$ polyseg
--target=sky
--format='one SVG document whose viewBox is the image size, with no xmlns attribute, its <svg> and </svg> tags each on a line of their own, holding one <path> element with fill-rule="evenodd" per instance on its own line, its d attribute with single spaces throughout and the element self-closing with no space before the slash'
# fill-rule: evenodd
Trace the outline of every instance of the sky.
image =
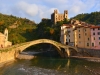
<svg viewBox="0 0 100 75">
<path fill-rule="evenodd" d="M 51 14 L 53 13 L 55 9 L 57 9 L 59 13 L 64 13 L 64 10 L 68 10 L 68 18 L 70 18 L 82 13 L 89 13 L 97 11 L 100 11 L 100 0 L 0 0 L 0 13 L 9 15 L 13 15 L 19 17 L 26 18 L 36 22 L 37 23 L 39 23 L 40 22 L 42 18 L 49 18 L 49 19 L 51 18 Z"/>
</svg>

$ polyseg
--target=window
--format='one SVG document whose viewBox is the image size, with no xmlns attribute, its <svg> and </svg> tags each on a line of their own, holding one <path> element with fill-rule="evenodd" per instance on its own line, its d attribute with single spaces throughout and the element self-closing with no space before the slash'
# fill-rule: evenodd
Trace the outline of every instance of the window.
<svg viewBox="0 0 100 75">
<path fill-rule="evenodd" d="M 87 33 L 84 34 L 87 35 Z"/>
<path fill-rule="evenodd" d="M 89 38 L 88 39 L 89 41 Z"/>
<path fill-rule="evenodd" d="M 72 31 L 68 30 L 68 34 L 69 33 Z"/>
<path fill-rule="evenodd" d="M 87 43 L 87 46 L 89 46 L 89 43 Z"/>
<path fill-rule="evenodd" d="M 69 36 L 70 38 L 70 35 Z"/>
<path fill-rule="evenodd" d="M 95 30 L 93 27 L 93 32 Z"/>
<path fill-rule="evenodd" d="M 69 41 L 70 43 L 70 38 Z"/>
<path fill-rule="evenodd" d="M 78 42 L 81 43 L 81 41 Z"/>
<path fill-rule="evenodd" d="M 95 36 L 94 39 L 95 41 Z"/>
<path fill-rule="evenodd" d="M 4 35 L 7 36 L 7 33 Z"/>
<path fill-rule="evenodd" d="M 100 46 L 100 41 L 99 44 Z"/>
<path fill-rule="evenodd" d="M 94 43 L 92 43 L 93 48 L 94 47 Z"/>
<path fill-rule="evenodd" d="M 97 29 L 100 30 L 100 28 Z"/>
<path fill-rule="evenodd" d="M 79 31 L 80 33 L 80 30 Z"/>
<path fill-rule="evenodd" d="M 100 32 L 98 32 L 98 35 L 100 35 Z"/>
<path fill-rule="evenodd" d="M 86 32 L 86 29 L 85 30 Z"/>
<path fill-rule="evenodd" d="M 95 35 L 95 33 L 92 34 Z"/>
<path fill-rule="evenodd" d="M 79 33 L 79 38 L 81 38 L 80 35 Z"/>
<path fill-rule="evenodd" d="M 100 41 L 100 36 L 99 39 Z"/>
</svg>

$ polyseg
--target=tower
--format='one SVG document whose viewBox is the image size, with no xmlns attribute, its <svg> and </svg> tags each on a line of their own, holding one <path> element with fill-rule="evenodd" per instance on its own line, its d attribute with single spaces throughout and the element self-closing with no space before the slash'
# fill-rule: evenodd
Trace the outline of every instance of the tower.
<svg viewBox="0 0 100 75">
<path fill-rule="evenodd" d="M 5 39 L 5 41 L 8 41 L 8 31 L 7 27 L 4 31 Z"/>
<path fill-rule="evenodd" d="M 56 10 L 54 10 L 54 23 L 56 23 L 58 18 L 58 11 Z"/>
<path fill-rule="evenodd" d="M 55 12 L 53 13 L 58 14 L 58 11 L 56 10 L 53 11 Z"/>
<path fill-rule="evenodd" d="M 66 10 L 64 10 L 64 18 L 67 19 L 68 19 L 68 11 Z"/>
<path fill-rule="evenodd" d="M 66 10 L 65 9 L 63 15 L 62 13 L 58 13 L 58 11 L 56 10 L 53 11 L 55 12 L 51 14 L 51 21 L 55 24 L 59 21 L 64 21 L 64 19 L 68 20 L 68 11 Z"/>
</svg>

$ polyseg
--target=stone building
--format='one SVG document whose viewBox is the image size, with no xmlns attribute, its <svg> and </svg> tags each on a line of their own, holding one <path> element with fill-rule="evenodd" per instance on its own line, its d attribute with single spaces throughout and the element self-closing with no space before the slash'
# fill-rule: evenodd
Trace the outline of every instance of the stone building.
<svg viewBox="0 0 100 75">
<path fill-rule="evenodd" d="M 62 21 L 65 19 L 68 19 L 68 11 L 66 10 L 64 10 L 64 14 L 57 13 L 59 12 L 56 10 L 53 11 L 55 12 L 51 14 L 51 21 L 55 24 L 57 23 L 55 22 Z"/>
<path fill-rule="evenodd" d="M 0 32 L 0 48 L 2 48 L 7 47 L 12 45 L 12 42 L 8 41 L 8 30 L 7 27 L 4 31 L 4 34 Z"/>
</svg>

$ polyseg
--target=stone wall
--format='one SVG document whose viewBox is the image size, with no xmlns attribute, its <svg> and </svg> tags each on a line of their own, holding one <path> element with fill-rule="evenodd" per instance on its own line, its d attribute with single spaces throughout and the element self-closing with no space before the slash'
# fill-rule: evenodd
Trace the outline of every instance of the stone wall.
<svg viewBox="0 0 100 75">
<path fill-rule="evenodd" d="M 6 63 L 7 62 L 15 59 L 15 51 L 11 51 L 13 50 L 9 51 L 4 51 L 0 52 L 0 65 L 2 63 Z"/>
<path fill-rule="evenodd" d="M 78 48 L 79 52 L 83 53 L 84 55 L 84 53 L 87 54 L 92 57 L 100 57 L 100 48 L 99 50 L 95 49 L 90 49 L 82 48 Z"/>
</svg>

